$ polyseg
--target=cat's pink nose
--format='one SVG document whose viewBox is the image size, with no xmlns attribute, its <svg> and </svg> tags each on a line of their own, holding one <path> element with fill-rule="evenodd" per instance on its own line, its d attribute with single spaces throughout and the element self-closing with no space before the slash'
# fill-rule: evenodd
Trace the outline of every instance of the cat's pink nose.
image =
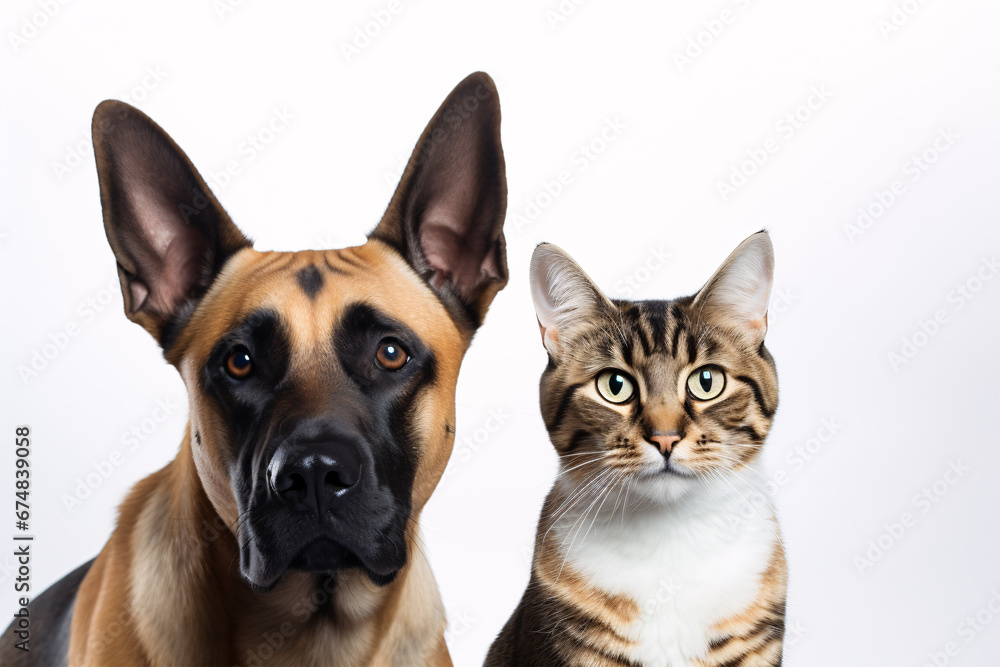
<svg viewBox="0 0 1000 667">
<path fill-rule="evenodd" d="M 649 440 L 657 446 L 662 454 L 666 455 L 670 453 L 672 449 L 681 439 L 680 435 L 676 434 L 676 431 L 668 434 L 658 434 L 650 436 Z"/>
</svg>

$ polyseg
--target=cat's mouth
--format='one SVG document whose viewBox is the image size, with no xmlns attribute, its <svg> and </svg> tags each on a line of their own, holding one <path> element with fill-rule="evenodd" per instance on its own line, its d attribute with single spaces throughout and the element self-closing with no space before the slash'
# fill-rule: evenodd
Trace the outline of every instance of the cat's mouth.
<svg viewBox="0 0 1000 667">
<path fill-rule="evenodd" d="M 673 464 L 669 461 L 665 461 L 661 468 L 653 470 L 646 470 L 639 475 L 639 479 L 658 480 L 663 479 L 666 477 L 675 477 L 687 479 L 695 479 L 698 475 L 692 471 L 681 468 Z"/>
<path fill-rule="evenodd" d="M 664 467 L 660 470 L 659 475 L 671 475 L 689 479 L 693 479 L 697 476 L 694 472 L 680 468 L 667 459 L 664 463 Z"/>
<path fill-rule="evenodd" d="M 679 501 L 688 496 L 699 488 L 703 486 L 700 475 L 693 471 L 680 467 L 665 460 L 662 465 L 648 468 L 638 476 L 637 491 L 652 500 L 657 506 Z"/>
</svg>

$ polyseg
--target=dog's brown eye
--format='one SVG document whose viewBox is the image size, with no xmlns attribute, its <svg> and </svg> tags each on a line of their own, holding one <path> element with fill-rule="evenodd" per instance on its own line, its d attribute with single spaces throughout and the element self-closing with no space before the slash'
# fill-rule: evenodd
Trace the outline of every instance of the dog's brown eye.
<svg viewBox="0 0 1000 667">
<path fill-rule="evenodd" d="M 227 359 L 225 365 L 227 373 L 235 379 L 245 379 L 252 375 L 254 368 L 253 362 L 248 350 L 244 347 L 240 346 L 233 350 Z"/>
<path fill-rule="evenodd" d="M 378 363 L 382 368 L 392 371 L 398 370 L 404 366 L 410 358 L 405 350 L 395 341 L 386 341 L 381 343 L 377 351 L 376 358 Z"/>
</svg>

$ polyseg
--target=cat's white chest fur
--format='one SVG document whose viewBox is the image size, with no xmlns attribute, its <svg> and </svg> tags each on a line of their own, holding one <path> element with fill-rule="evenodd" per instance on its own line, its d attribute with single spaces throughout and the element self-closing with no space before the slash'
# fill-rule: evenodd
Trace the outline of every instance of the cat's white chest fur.
<svg viewBox="0 0 1000 667">
<path fill-rule="evenodd" d="M 768 504 L 747 502 L 754 495 L 745 479 L 732 481 L 744 492 L 717 492 L 677 504 L 632 511 L 623 522 L 620 508 L 616 519 L 599 518 L 588 531 L 589 517 L 575 537 L 567 522 L 556 529 L 568 565 L 580 572 L 594 585 L 612 594 L 627 594 L 639 604 L 640 616 L 625 633 L 635 642 L 636 649 L 629 658 L 644 665 L 666 667 L 687 667 L 707 654 L 712 626 L 741 612 L 754 602 L 760 590 L 761 576 L 767 568 L 776 542 L 776 524 Z"/>
</svg>

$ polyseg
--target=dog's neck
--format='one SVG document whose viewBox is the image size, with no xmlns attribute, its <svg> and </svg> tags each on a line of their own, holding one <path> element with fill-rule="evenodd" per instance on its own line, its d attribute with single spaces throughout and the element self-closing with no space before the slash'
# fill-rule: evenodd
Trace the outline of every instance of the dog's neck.
<svg viewBox="0 0 1000 667">
<path fill-rule="evenodd" d="M 229 664 L 422 664 L 442 653 L 445 622 L 443 607 L 429 566 L 419 546 L 416 523 L 408 533 L 409 561 L 390 584 L 379 588 L 358 569 L 341 571 L 333 577 L 290 570 L 271 592 L 254 592 L 239 573 L 236 538 L 230 526 L 217 515 L 202 486 L 193 461 L 188 430 L 176 460 L 148 479 L 143 514 L 132 540 L 135 549 L 146 556 L 132 574 L 132 604 L 189 611 L 198 618 L 183 618 L 152 613 L 140 617 L 161 620 L 157 626 L 137 627 L 140 640 L 152 654 L 174 664 L 205 662 L 205 656 L 220 653 L 219 635 L 231 637 L 231 644 L 219 658 Z"/>
</svg>

